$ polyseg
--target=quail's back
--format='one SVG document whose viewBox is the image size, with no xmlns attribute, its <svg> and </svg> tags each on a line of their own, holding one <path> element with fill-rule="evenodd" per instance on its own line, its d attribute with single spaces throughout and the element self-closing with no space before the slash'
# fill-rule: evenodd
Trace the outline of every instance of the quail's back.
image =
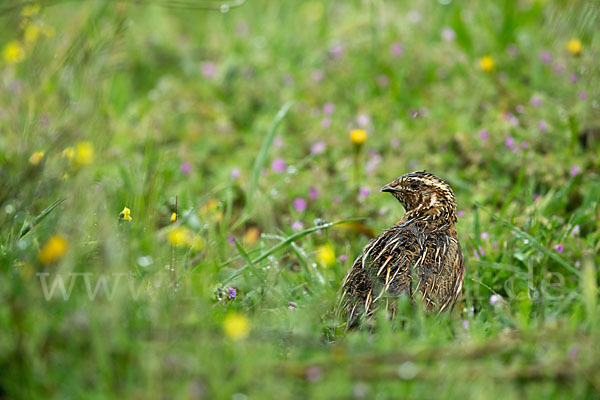
<svg viewBox="0 0 600 400">
<path fill-rule="evenodd" d="M 456 204 L 453 192 L 448 184 L 431 173 L 423 172 L 414 172 L 402 176 L 382 188 L 381 192 L 389 192 L 402 204 L 406 211 L 405 215 L 394 225 L 369 242 L 354 262 L 347 274 L 342 285 L 338 310 L 346 320 L 348 327 L 356 325 L 361 318 L 368 318 L 380 307 L 385 307 L 394 316 L 397 297 L 406 293 L 411 299 L 423 302 L 427 310 L 440 312 L 451 309 L 461 293 L 464 274 L 464 263 L 462 253 L 455 226 L 456 220 Z"/>
</svg>

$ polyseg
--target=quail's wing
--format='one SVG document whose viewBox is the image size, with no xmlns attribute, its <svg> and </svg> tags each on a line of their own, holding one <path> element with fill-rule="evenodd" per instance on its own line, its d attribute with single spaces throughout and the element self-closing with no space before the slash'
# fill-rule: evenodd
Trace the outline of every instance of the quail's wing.
<svg viewBox="0 0 600 400">
<path fill-rule="evenodd" d="M 418 273 L 417 286 L 413 292 L 421 295 L 428 309 L 443 311 L 451 308 L 462 291 L 462 285 L 464 274 L 464 262 L 461 248 L 455 230 L 432 233 L 426 238 L 425 243 L 415 264 L 417 268 L 414 272 Z"/>
<path fill-rule="evenodd" d="M 411 270 L 416 259 L 417 259 L 424 241 L 415 230 L 395 227 L 389 229 L 370 241 L 357 258 L 347 274 L 342 284 L 338 309 L 341 314 L 345 317 L 349 325 L 361 315 L 370 316 L 384 298 L 388 309 L 390 296 L 395 297 L 403 293 L 411 293 Z"/>
</svg>

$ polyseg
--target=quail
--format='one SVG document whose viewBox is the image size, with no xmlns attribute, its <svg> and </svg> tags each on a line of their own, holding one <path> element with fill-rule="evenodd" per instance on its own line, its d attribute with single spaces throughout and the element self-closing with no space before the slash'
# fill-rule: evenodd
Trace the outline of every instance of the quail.
<svg viewBox="0 0 600 400">
<path fill-rule="evenodd" d="M 356 259 L 343 281 L 339 297 L 338 312 L 349 328 L 369 319 L 378 308 L 385 307 L 393 318 L 396 311 L 397 298 L 405 293 L 414 301 L 422 301 L 426 310 L 432 312 L 442 312 L 451 309 L 461 293 L 465 269 L 463 257 L 455 226 L 457 220 L 456 201 L 451 187 L 441 179 L 430 173 L 422 171 L 405 174 L 381 188 L 381 192 L 391 193 L 404 207 L 405 215 L 395 224 L 370 241 Z"/>
</svg>

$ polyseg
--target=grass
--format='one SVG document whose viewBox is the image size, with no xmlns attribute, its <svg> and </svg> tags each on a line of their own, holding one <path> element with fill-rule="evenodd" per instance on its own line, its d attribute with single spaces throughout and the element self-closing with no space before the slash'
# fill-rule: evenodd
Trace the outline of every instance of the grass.
<svg viewBox="0 0 600 400">
<path fill-rule="evenodd" d="M 238 7 L 209 9 L 205 3 L 80 1 L 0 6 L 0 68 L 0 398 L 204 398 L 211 399 L 314 398 L 596 398 L 600 390 L 598 300 L 600 164 L 599 69 L 600 35 L 596 27 L 600 9 L 592 2 L 540 1 L 473 2 L 285 1 L 250 0 Z M 452 184 L 460 208 L 458 228 L 467 267 L 462 299 L 452 314 L 428 315 L 401 299 L 397 321 L 377 315 L 374 331 L 344 332 L 332 314 L 342 277 L 368 240 L 402 216 L 401 206 L 377 189 L 402 174 L 419 168 L 434 172 Z M 369 133 L 363 146 L 352 144 L 348 134 L 355 128 Z M 119 216 L 124 207 L 131 209 L 131 222 Z"/>
</svg>

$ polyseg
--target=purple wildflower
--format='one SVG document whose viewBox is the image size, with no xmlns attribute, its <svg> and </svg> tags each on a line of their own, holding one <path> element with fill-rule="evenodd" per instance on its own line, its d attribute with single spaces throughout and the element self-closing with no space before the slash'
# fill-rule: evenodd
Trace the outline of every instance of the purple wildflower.
<svg viewBox="0 0 600 400">
<path fill-rule="evenodd" d="M 291 227 L 294 232 L 296 232 L 302 230 L 304 227 L 303 223 L 299 221 L 296 221 L 292 223 Z"/>
<path fill-rule="evenodd" d="M 370 116 L 366 114 L 359 114 L 356 119 L 359 126 L 364 127 L 365 127 L 370 124 L 371 120 Z"/>
<path fill-rule="evenodd" d="M 365 198 L 369 196 L 371 192 L 369 188 L 364 186 L 359 189 L 359 197 L 364 199 Z"/>
<path fill-rule="evenodd" d="M 494 294 L 490 296 L 490 300 L 489 301 L 491 305 L 495 305 L 501 300 L 501 296 Z"/>
<path fill-rule="evenodd" d="M 564 246 L 561 244 L 559 244 L 555 246 L 555 248 L 556 252 L 561 253 L 563 253 L 564 249 Z"/>
<path fill-rule="evenodd" d="M 446 41 L 454 41 L 456 37 L 455 31 L 453 29 L 446 27 L 442 29 L 441 34 L 442 39 Z"/>
<path fill-rule="evenodd" d="M 293 200 L 293 205 L 294 209 L 298 212 L 302 212 L 306 210 L 307 206 L 307 203 L 305 199 L 298 197 Z"/>
<path fill-rule="evenodd" d="M 571 177 L 574 177 L 580 173 L 580 169 L 578 165 L 576 164 L 574 164 L 571 169 L 570 172 Z"/>
<path fill-rule="evenodd" d="M 334 204 L 338 204 L 341 200 L 339 196 L 334 196 L 333 198 L 333 202 Z"/>
<path fill-rule="evenodd" d="M 549 52 L 545 51 L 540 54 L 540 59 L 543 63 L 547 64 L 551 63 L 552 59 L 552 57 Z"/>
<path fill-rule="evenodd" d="M 538 127 L 542 132 L 546 132 L 548 128 L 546 121 L 542 120 L 541 119 L 538 123 Z"/>
<path fill-rule="evenodd" d="M 535 107 L 536 107 L 540 106 L 542 101 L 541 100 L 539 97 L 535 96 L 533 96 L 530 101 L 530 104 Z"/>
<path fill-rule="evenodd" d="M 515 145 L 515 141 L 513 137 L 512 136 L 508 136 L 505 141 L 505 145 L 508 149 L 509 148 L 513 149 Z"/>
<path fill-rule="evenodd" d="M 235 241 L 233 236 L 231 235 L 229 235 L 227 239 L 228 241 L 231 245 L 235 245 Z"/>
<path fill-rule="evenodd" d="M 523 149 L 527 149 L 528 147 L 528 142 L 524 141 L 522 141 L 520 145 L 521 148 Z"/>
<path fill-rule="evenodd" d="M 323 141 L 318 141 L 311 146 L 311 151 L 310 151 L 312 155 L 315 155 L 323 153 L 326 149 L 327 146 L 325 142 Z"/>
<path fill-rule="evenodd" d="M 580 231 L 580 227 L 579 225 L 575 225 L 571 230 L 569 235 L 573 237 L 579 235 Z"/>
<path fill-rule="evenodd" d="M 395 57 L 400 57 L 403 55 L 404 51 L 403 46 L 399 43 L 395 42 L 397 43 L 393 43 L 390 48 L 390 53 Z"/>
<path fill-rule="evenodd" d="M 569 77 L 569 78 L 571 82 L 572 83 L 576 83 L 578 81 L 578 77 L 577 74 L 573 73 L 571 73 Z"/>
<path fill-rule="evenodd" d="M 463 218 L 465 214 L 464 211 L 460 210 L 457 212 L 457 216 L 462 218 L 462 216 Z"/>
<path fill-rule="evenodd" d="M 581 91 L 578 93 L 578 97 L 582 100 L 585 100 L 587 97 L 587 95 L 585 91 Z"/>
<path fill-rule="evenodd" d="M 316 200 L 319 196 L 319 190 L 314 187 L 310 187 L 308 197 L 312 200 Z"/>
<path fill-rule="evenodd" d="M 241 174 L 241 173 L 239 168 L 235 167 L 236 168 L 233 168 L 230 175 L 232 179 L 236 180 L 240 178 Z"/>
<path fill-rule="evenodd" d="M 480 139 L 485 140 L 487 140 L 489 137 L 489 131 L 485 129 L 483 129 L 479 131 L 479 135 Z"/>
<path fill-rule="evenodd" d="M 329 128 L 331 125 L 331 120 L 328 118 L 323 118 L 321 121 L 321 127 L 325 129 Z"/>
<path fill-rule="evenodd" d="M 559 75 L 563 73 L 565 68 L 564 67 L 563 65 L 557 63 L 553 65 L 553 71 L 554 73 Z"/>
<path fill-rule="evenodd" d="M 180 170 L 182 174 L 187 175 L 190 173 L 191 169 L 191 164 L 188 162 L 186 161 L 182 163 L 180 167 Z"/>
<path fill-rule="evenodd" d="M 217 72 L 217 68 L 215 64 L 212 62 L 208 61 L 203 63 L 202 63 L 201 67 L 202 73 L 203 76 L 211 79 L 215 77 Z"/>
<path fill-rule="evenodd" d="M 386 210 L 383 208 L 382 208 L 378 210 L 378 214 L 381 216 L 385 215 L 386 214 Z"/>
<path fill-rule="evenodd" d="M 290 310 L 295 310 L 295 303 L 293 301 L 289 301 L 288 305 Z"/>
<path fill-rule="evenodd" d="M 524 111 L 525 110 L 523 105 L 519 104 L 517 105 L 516 105 L 515 109 L 517 113 L 522 114 Z"/>
<path fill-rule="evenodd" d="M 316 69 L 312 71 L 311 76 L 312 80 L 318 83 L 323 81 L 325 77 L 325 74 L 323 70 L 319 69 Z"/>
<path fill-rule="evenodd" d="M 344 262 L 348 260 L 348 256 L 345 254 L 343 254 L 339 256 L 339 260 L 340 262 Z"/>
<path fill-rule="evenodd" d="M 331 56 L 335 59 L 339 59 L 343 54 L 344 52 L 344 48 L 342 44 L 338 43 L 332 46 L 329 51 Z"/>
<path fill-rule="evenodd" d="M 228 293 L 228 299 L 231 299 L 229 300 L 236 298 L 237 294 L 236 290 L 237 289 L 229 287 L 227 291 Z"/>
<path fill-rule="evenodd" d="M 323 112 L 330 115 L 334 112 L 335 108 L 335 105 L 332 103 L 328 102 L 323 105 Z"/>
<path fill-rule="evenodd" d="M 277 173 L 284 173 L 287 167 L 286 161 L 280 158 L 278 158 L 274 160 L 273 161 L 271 165 L 272 170 Z"/>
<path fill-rule="evenodd" d="M 484 232 L 481 233 L 480 236 L 481 239 L 488 239 L 489 237 L 489 233 L 484 231 Z"/>
<path fill-rule="evenodd" d="M 467 320 L 463 320 L 462 323 L 462 325 L 464 329 L 468 329 L 469 327 L 469 321 Z"/>
</svg>

